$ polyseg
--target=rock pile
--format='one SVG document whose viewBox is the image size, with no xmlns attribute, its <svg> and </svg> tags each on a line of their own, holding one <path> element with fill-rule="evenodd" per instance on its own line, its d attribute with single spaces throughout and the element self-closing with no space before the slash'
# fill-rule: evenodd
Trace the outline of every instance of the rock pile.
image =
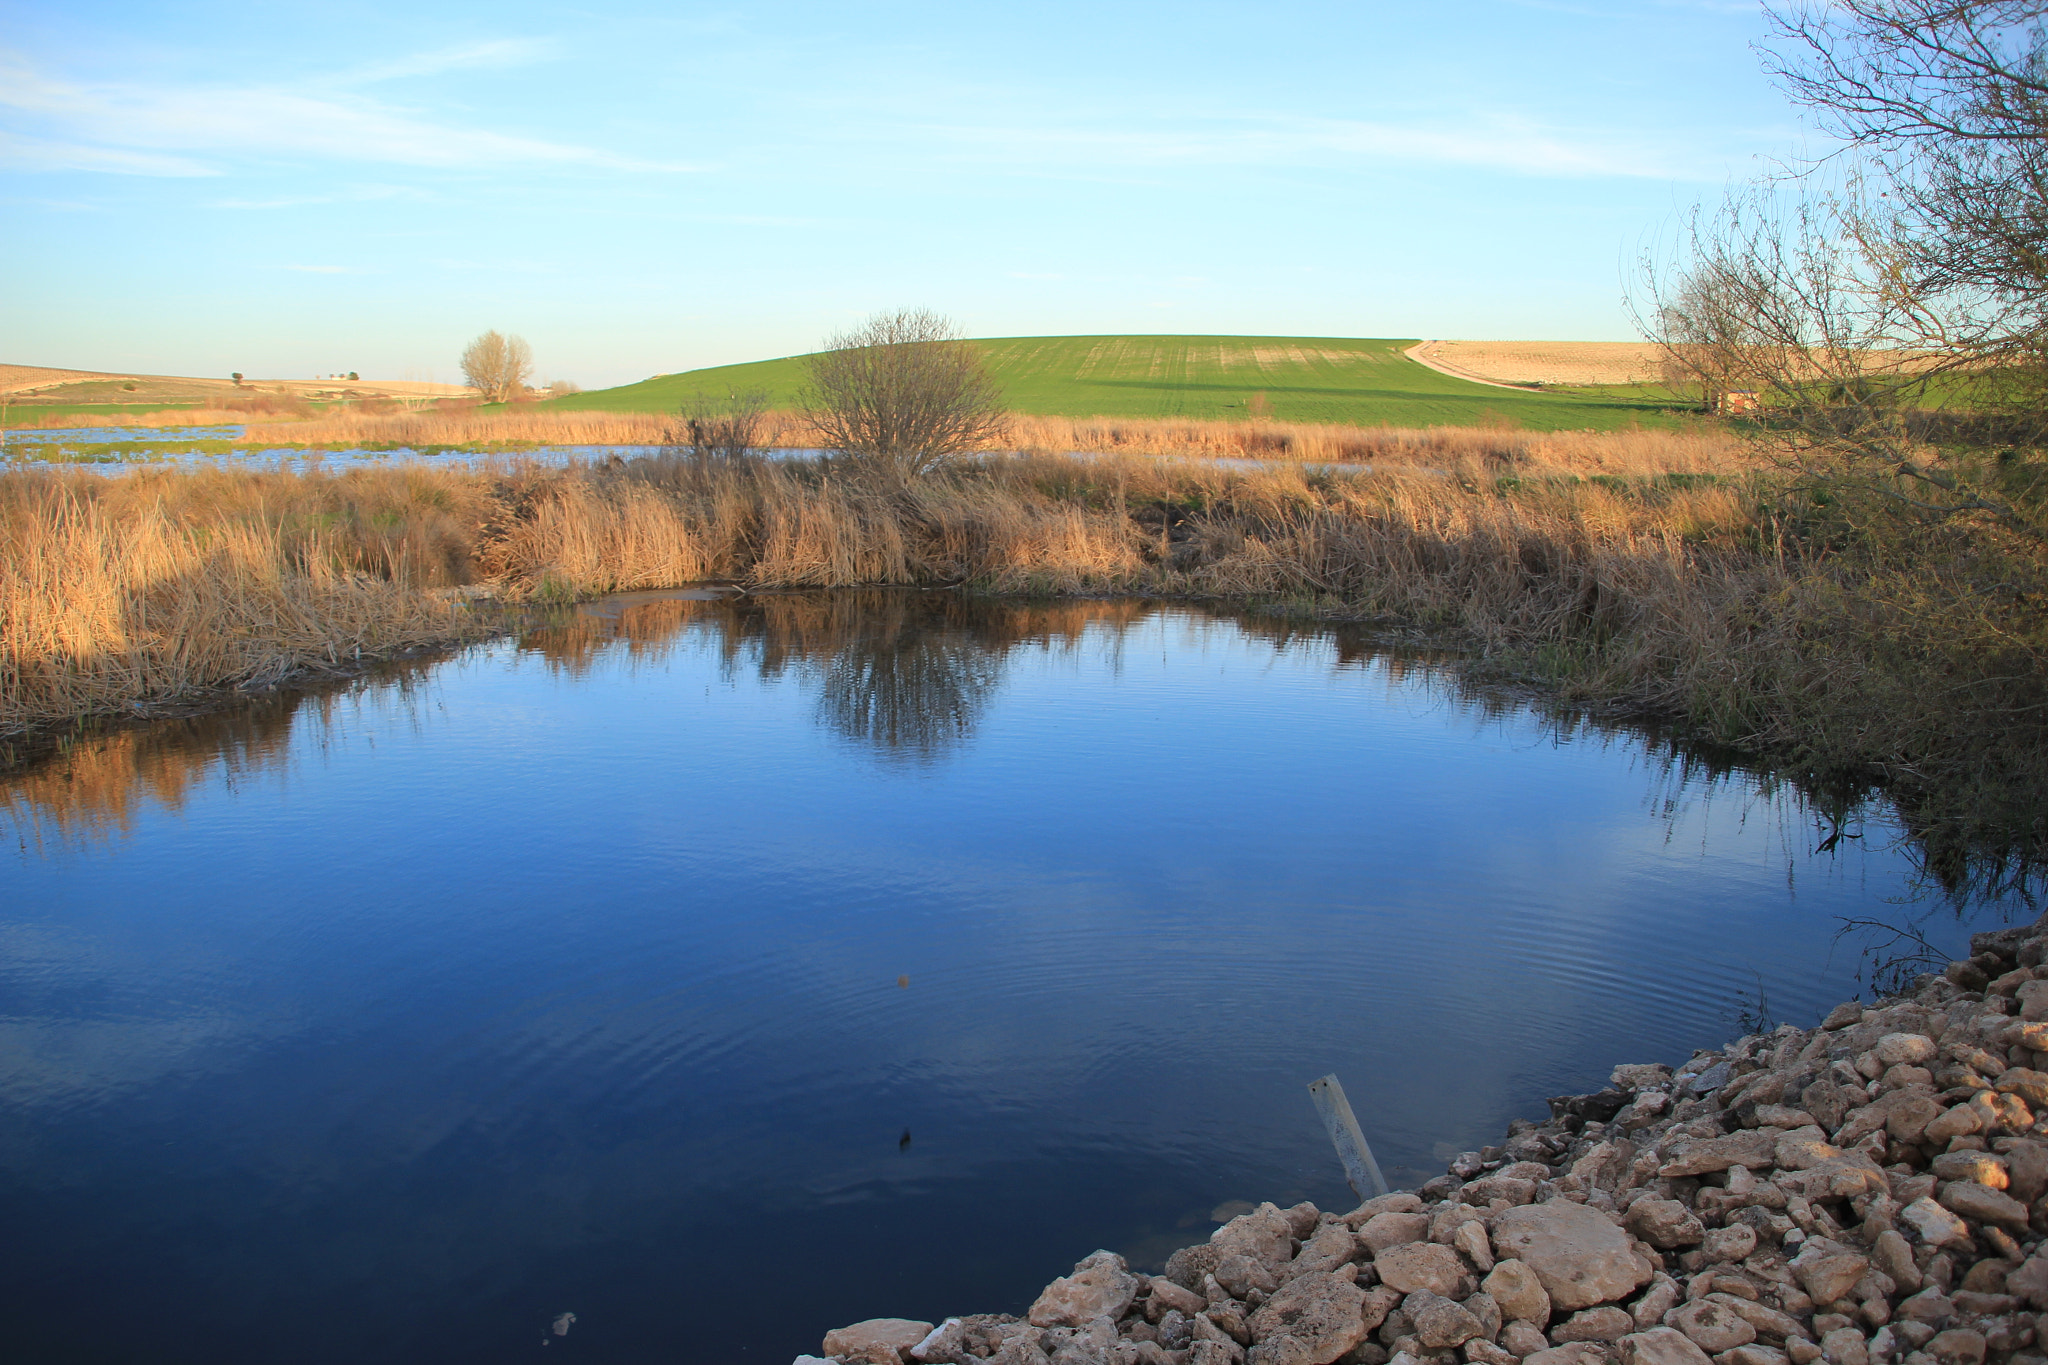
<svg viewBox="0 0 2048 1365">
<path fill-rule="evenodd" d="M 1345 1214 L 1263 1205 L 1172 1256 L 1160 1276 L 1134 1274 L 1116 1254 L 1098 1251 L 1044 1290 L 1024 1319 L 992 1314 L 931 1323 L 876 1319 L 827 1336 L 826 1356 L 867 1365 L 1519 1365 L 1879 1365 L 2048 1365 L 2037 1339 L 2048 1281 L 2048 916 L 2034 926 L 1975 936 L 1971 956 L 1876 1009 L 1844 1003 L 1813 1030 L 1784 1026 L 1671 1066 L 1619 1066 L 1601 1093 L 1552 1099 L 1549 1122 L 1516 1121 L 1503 1145 L 1463 1154 L 1416 1192 L 1387 1194 Z"/>
</svg>

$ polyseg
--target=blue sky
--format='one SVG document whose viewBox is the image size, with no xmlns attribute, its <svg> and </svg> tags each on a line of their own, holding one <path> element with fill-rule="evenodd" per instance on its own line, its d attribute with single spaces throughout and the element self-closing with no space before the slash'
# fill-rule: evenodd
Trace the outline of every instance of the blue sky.
<svg viewBox="0 0 2048 1365">
<path fill-rule="evenodd" d="M 1152 332 L 1629 339 L 1623 281 L 1634 256 L 1687 209 L 1802 146 L 1798 118 L 1757 70 L 1761 12 L 1747 0 L 1438 0 L 1434 3 L 1169 3 L 612 5 L 0 3 L 0 361 L 165 373 L 454 378 L 460 346 L 488 326 L 528 337 L 542 374 L 597 386 L 707 364 L 793 353 L 882 307 L 931 306 L 978 335 Z"/>
</svg>

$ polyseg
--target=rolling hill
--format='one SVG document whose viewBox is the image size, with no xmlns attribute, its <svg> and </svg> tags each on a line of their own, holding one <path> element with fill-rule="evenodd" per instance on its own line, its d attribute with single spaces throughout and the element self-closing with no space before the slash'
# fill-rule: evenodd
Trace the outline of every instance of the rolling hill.
<svg viewBox="0 0 2048 1365">
<path fill-rule="evenodd" d="M 1014 411 L 1069 417 L 1112 416 L 1239 420 L 1263 407 L 1273 419 L 1290 422 L 1421 427 L 1501 424 L 1543 430 L 1671 424 L 1673 399 L 1660 390 L 1642 386 L 1533 389 L 1495 387 L 1434 371 L 1403 354 L 1416 341 L 1403 339 L 1131 335 L 978 339 Z M 754 389 L 767 391 L 774 406 L 793 406 L 806 379 L 804 358 L 797 356 L 664 375 L 630 385 L 551 400 L 552 407 L 617 411 L 671 411 L 700 394 L 713 397 Z"/>
</svg>

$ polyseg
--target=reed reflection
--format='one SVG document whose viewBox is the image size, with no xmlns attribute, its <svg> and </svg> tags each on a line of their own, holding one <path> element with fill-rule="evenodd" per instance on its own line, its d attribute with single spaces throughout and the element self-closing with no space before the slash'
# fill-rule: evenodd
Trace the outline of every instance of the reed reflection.
<svg viewBox="0 0 2048 1365">
<path fill-rule="evenodd" d="M 304 733 L 306 718 L 319 742 L 327 742 L 344 707 L 366 700 L 406 702 L 429 664 L 398 665 L 372 676 L 314 690 L 284 690 L 254 697 L 230 710 L 159 720 L 145 726 L 74 738 L 8 773 L 0 773 L 0 816 L 24 847 L 79 846 L 128 837 L 150 809 L 177 813 L 202 789 L 221 784 L 231 788 L 260 779 L 281 779 L 290 769 L 294 733 Z"/>
<path fill-rule="evenodd" d="M 1487 685 L 1450 653 L 1397 644 L 1369 627 L 1131 599 L 1022 602 L 976 598 L 960 592 L 888 589 L 737 595 L 727 588 L 622 593 L 575 607 L 521 634 L 516 650 L 559 676 L 579 678 L 599 668 L 667 669 L 681 650 L 710 651 L 730 676 L 793 680 L 815 691 L 815 721 L 886 763 L 939 764 L 970 741 L 1019 652 L 1100 659 L 1114 672 L 1121 654 L 1147 624 L 1260 641 L 1278 655 L 1319 650 L 1330 666 L 1391 693 L 1404 690 L 1475 722 L 1538 712 L 1550 743 L 1624 744 L 1637 750 L 1647 777 L 1646 809 L 1670 820 L 1690 804 L 1734 788 L 1744 801 L 1791 788 L 1799 800 L 1780 811 L 1786 850 L 1825 853 L 1896 817 L 1918 876 L 1917 893 L 1956 908 L 1993 901 L 2035 906 L 2043 900 L 2042 869 L 1995 846 L 1956 840 L 1929 842 L 1919 811 L 1893 805 L 1872 781 L 1817 786 L 1797 773 L 1776 774 L 1644 718 L 1564 705 L 1520 687 Z M 0 777 L 0 819 L 29 851 L 127 837 L 147 809 L 178 812 L 201 788 L 286 778 L 295 752 L 317 752 L 343 732 L 342 717 L 396 705 L 415 727 L 424 719 L 415 697 L 432 663 L 397 665 L 351 682 L 260 696 L 229 710 L 81 739 Z"/>
</svg>

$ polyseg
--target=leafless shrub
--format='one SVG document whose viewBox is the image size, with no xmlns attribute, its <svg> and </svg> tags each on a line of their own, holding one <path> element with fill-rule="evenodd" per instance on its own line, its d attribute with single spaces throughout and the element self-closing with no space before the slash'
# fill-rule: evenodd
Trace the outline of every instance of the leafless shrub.
<svg viewBox="0 0 2048 1365">
<path fill-rule="evenodd" d="M 880 313 L 858 328 L 834 337 L 809 362 L 811 386 L 805 397 L 805 412 L 826 446 L 865 469 L 900 481 L 929 472 L 953 455 L 978 448 L 998 438 L 1006 426 L 1000 391 L 977 351 L 948 320 L 924 309 Z"/>
<path fill-rule="evenodd" d="M 722 400 L 699 393 L 680 409 L 676 419 L 666 427 L 662 443 L 665 448 L 682 452 L 699 461 L 744 459 L 763 447 L 770 397 L 767 391 L 758 389 L 729 394 Z"/>
</svg>

